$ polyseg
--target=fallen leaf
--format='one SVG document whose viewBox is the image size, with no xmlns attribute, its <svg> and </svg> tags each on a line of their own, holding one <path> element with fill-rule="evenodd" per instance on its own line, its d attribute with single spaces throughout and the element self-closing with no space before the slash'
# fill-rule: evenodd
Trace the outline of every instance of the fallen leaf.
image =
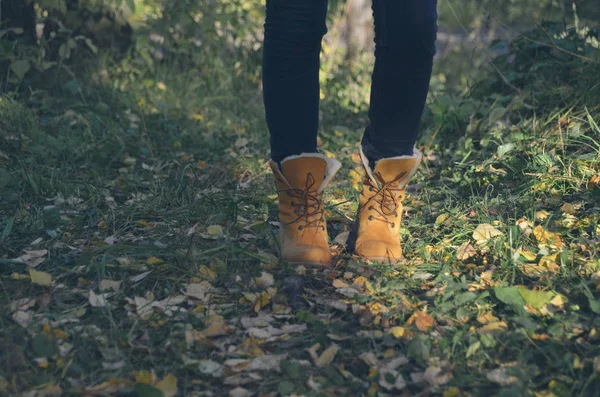
<svg viewBox="0 0 600 397">
<path fill-rule="evenodd" d="M 250 397 L 254 395 L 254 393 L 248 390 L 241 387 L 237 387 L 229 391 L 229 396 L 232 397 Z"/>
<path fill-rule="evenodd" d="M 37 270 L 30 269 L 29 271 L 29 275 L 32 283 L 43 286 L 50 286 L 52 283 L 52 276 L 49 274 L 45 272 L 35 271 Z"/>
<path fill-rule="evenodd" d="M 221 377 L 223 374 L 223 365 L 209 359 L 201 360 L 198 367 L 200 372 L 204 374 L 213 376 L 214 377 Z"/>
<path fill-rule="evenodd" d="M 106 298 L 106 294 L 95 294 L 93 290 L 89 290 L 88 300 L 91 306 L 94 307 L 106 307 L 108 304 Z"/>
<path fill-rule="evenodd" d="M 493 226 L 489 224 L 480 224 L 474 231 L 472 236 L 476 241 L 480 245 L 485 243 L 489 240 L 495 237 L 502 235 L 502 232 Z"/>
<path fill-rule="evenodd" d="M 148 271 L 138 275 L 130 277 L 129 280 L 135 283 L 136 283 L 142 280 L 148 276 L 152 271 Z"/>
<path fill-rule="evenodd" d="M 199 300 L 204 303 L 208 303 L 211 296 L 211 292 L 213 288 L 211 284 L 205 280 L 200 283 L 194 283 L 186 285 L 186 296 Z"/>
<path fill-rule="evenodd" d="M 265 288 L 271 287 L 274 283 L 274 278 L 272 274 L 263 271 L 260 277 L 254 278 L 254 281 L 258 287 Z"/>
<path fill-rule="evenodd" d="M 112 290 L 113 291 L 117 291 L 119 290 L 122 283 L 122 281 L 116 281 L 105 279 L 103 279 L 100 283 L 99 287 L 100 291 L 105 292 L 103 291 L 108 291 Z"/>
<path fill-rule="evenodd" d="M 476 255 L 477 251 L 470 242 L 465 242 L 458 248 L 457 253 L 456 255 L 458 260 L 466 260 Z"/>
<path fill-rule="evenodd" d="M 332 362 L 340 347 L 337 344 L 333 344 L 323 352 L 320 356 L 315 363 L 316 366 L 320 368 L 324 367 L 328 365 Z"/>
<path fill-rule="evenodd" d="M 413 314 L 415 323 L 419 331 L 424 332 L 428 330 L 433 326 L 435 322 L 433 318 L 429 315 L 426 313 L 422 311 L 418 311 Z"/>
<path fill-rule="evenodd" d="M 174 397 L 177 393 L 177 378 L 173 375 L 169 373 L 160 381 L 154 385 L 158 389 L 162 392 L 164 397 Z"/>
<path fill-rule="evenodd" d="M 489 372 L 486 376 L 489 381 L 496 383 L 502 386 L 509 386 L 517 382 L 519 380 L 514 376 L 509 375 L 506 367 L 500 367 Z"/>
<path fill-rule="evenodd" d="M 224 235 L 223 228 L 222 226 L 218 225 L 207 226 L 207 233 L 210 237 L 217 238 L 221 237 Z"/>
<path fill-rule="evenodd" d="M 19 310 L 14 313 L 13 313 L 12 317 L 15 322 L 24 328 L 28 328 L 28 327 L 31 323 L 33 319 L 33 313 L 29 311 L 23 311 Z"/>
<path fill-rule="evenodd" d="M 126 379 L 112 378 L 96 386 L 88 387 L 83 390 L 83 393 L 87 395 L 98 396 L 109 396 L 114 395 L 118 392 L 128 387 L 132 386 L 132 382 Z"/>
<path fill-rule="evenodd" d="M 29 251 L 25 250 L 25 254 L 16 259 L 26 264 L 31 267 L 36 267 L 42 263 L 46 260 L 45 256 L 48 254 L 48 250 L 45 249 L 41 250 L 35 250 Z"/>
<path fill-rule="evenodd" d="M 406 332 L 406 330 L 404 327 L 400 326 L 396 326 L 391 328 L 390 328 L 389 332 L 395 337 L 397 338 L 401 338 L 405 336 Z"/>
<path fill-rule="evenodd" d="M 389 390 L 401 390 L 407 387 L 406 382 L 403 377 L 399 372 L 395 370 L 384 369 L 379 372 L 379 383 L 384 389 Z"/>
<path fill-rule="evenodd" d="M 563 246 L 562 240 L 558 234 L 550 232 L 546 230 L 540 225 L 539 225 L 534 228 L 533 234 L 540 246 L 544 245 L 548 245 L 553 246 L 559 249 L 561 249 Z"/>
<path fill-rule="evenodd" d="M 431 385 L 434 386 L 439 386 L 443 385 L 447 383 L 452 379 L 452 375 L 450 371 L 446 371 L 439 367 L 435 366 L 430 366 L 424 371 L 423 379 Z"/>
<path fill-rule="evenodd" d="M 146 264 L 147 264 L 151 266 L 164 263 L 165 262 L 161 259 L 156 257 L 150 257 L 146 260 Z"/>
</svg>

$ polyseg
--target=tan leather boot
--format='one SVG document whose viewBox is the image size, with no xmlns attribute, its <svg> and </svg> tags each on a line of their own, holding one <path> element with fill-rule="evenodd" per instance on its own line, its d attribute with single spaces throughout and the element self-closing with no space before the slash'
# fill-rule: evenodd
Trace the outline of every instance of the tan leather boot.
<svg viewBox="0 0 600 397">
<path fill-rule="evenodd" d="M 323 201 L 323 192 L 341 167 L 341 162 L 316 153 L 288 157 L 281 162 L 281 170 L 276 163 L 271 162 L 270 166 L 275 176 L 277 189 L 279 197 L 279 210 L 280 230 L 279 239 L 282 259 L 293 264 L 331 267 L 331 256 L 325 216 L 325 209 Z"/>
<path fill-rule="evenodd" d="M 369 165 L 368 160 L 361 149 L 360 153 L 366 172 L 363 188 L 360 198 L 360 204 L 357 222 L 357 238 L 355 248 L 355 254 L 372 261 L 395 263 L 402 259 L 402 251 L 399 233 L 401 224 L 403 209 L 402 203 L 405 196 L 405 188 L 417 170 L 422 160 L 422 153 L 415 148 L 413 156 L 404 156 L 382 159 L 377 162 L 373 171 Z"/>
</svg>

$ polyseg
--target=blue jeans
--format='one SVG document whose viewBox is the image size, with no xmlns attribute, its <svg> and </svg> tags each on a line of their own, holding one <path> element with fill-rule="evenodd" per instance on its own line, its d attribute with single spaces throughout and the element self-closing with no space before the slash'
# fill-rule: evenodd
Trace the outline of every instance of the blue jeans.
<svg viewBox="0 0 600 397">
<path fill-rule="evenodd" d="M 417 138 L 431 76 L 437 30 L 437 0 L 373 0 L 373 11 L 375 22 L 375 63 L 373 72 L 369 115 L 370 123 L 363 136 L 362 144 L 367 156 L 373 161 L 383 158 L 411 154 Z M 267 0 L 263 58 L 263 83 L 266 117 L 271 139 L 271 155 L 274 161 L 279 161 L 288 156 L 317 151 L 317 138 L 319 118 L 319 60 L 322 39 L 326 32 L 327 0 Z"/>
</svg>

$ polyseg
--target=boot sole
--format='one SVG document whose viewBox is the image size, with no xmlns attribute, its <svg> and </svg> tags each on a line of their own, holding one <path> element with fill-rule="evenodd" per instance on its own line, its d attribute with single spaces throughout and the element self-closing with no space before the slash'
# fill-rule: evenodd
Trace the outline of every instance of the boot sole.
<svg viewBox="0 0 600 397">
<path fill-rule="evenodd" d="M 393 260 L 388 257 L 366 257 L 358 255 L 360 257 L 359 258 L 373 262 L 386 263 L 390 263 L 388 264 L 395 265 L 401 263 L 404 259 L 405 258 L 396 259 L 398 260 Z"/>
</svg>

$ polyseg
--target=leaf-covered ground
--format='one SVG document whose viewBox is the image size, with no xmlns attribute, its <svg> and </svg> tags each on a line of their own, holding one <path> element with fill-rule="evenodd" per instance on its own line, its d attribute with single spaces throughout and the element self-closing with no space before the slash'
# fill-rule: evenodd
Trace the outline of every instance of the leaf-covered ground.
<svg viewBox="0 0 600 397">
<path fill-rule="evenodd" d="M 58 88 L 0 97 L 0 304 L 0 394 L 32 396 L 85 395 L 189 396 L 470 395 L 594 396 L 600 389 L 600 115 L 597 47 L 570 50 L 570 36 L 551 42 L 564 52 L 534 39 L 516 41 L 492 73 L 466 95 L 438 91 L 434 87 L 420 143 L 426 159 L 410 189 L 402 233 L 407 259 L 400 267 L 362 262 L 345 249 L 357 205 L 357 189 L 361 174 L 356 148 L 366 115 L 353 109 L 365 97 L 366 79 L 340 74 L 326 78 L 320 151 L 339 158 L 345 165 L 327 194 L 329 230 L 337 256 L 335 270 L 319 271 L 278 262 L 275 191 L 267 165 L 268 152 L 259 85 L 254 74 L 212 59 L 211 69 L 191 70 L 179 64 L 166 64 L 140 76 L 128 65 L 97 75 L 91 84 L 72 81 Z"/>
</svg>

